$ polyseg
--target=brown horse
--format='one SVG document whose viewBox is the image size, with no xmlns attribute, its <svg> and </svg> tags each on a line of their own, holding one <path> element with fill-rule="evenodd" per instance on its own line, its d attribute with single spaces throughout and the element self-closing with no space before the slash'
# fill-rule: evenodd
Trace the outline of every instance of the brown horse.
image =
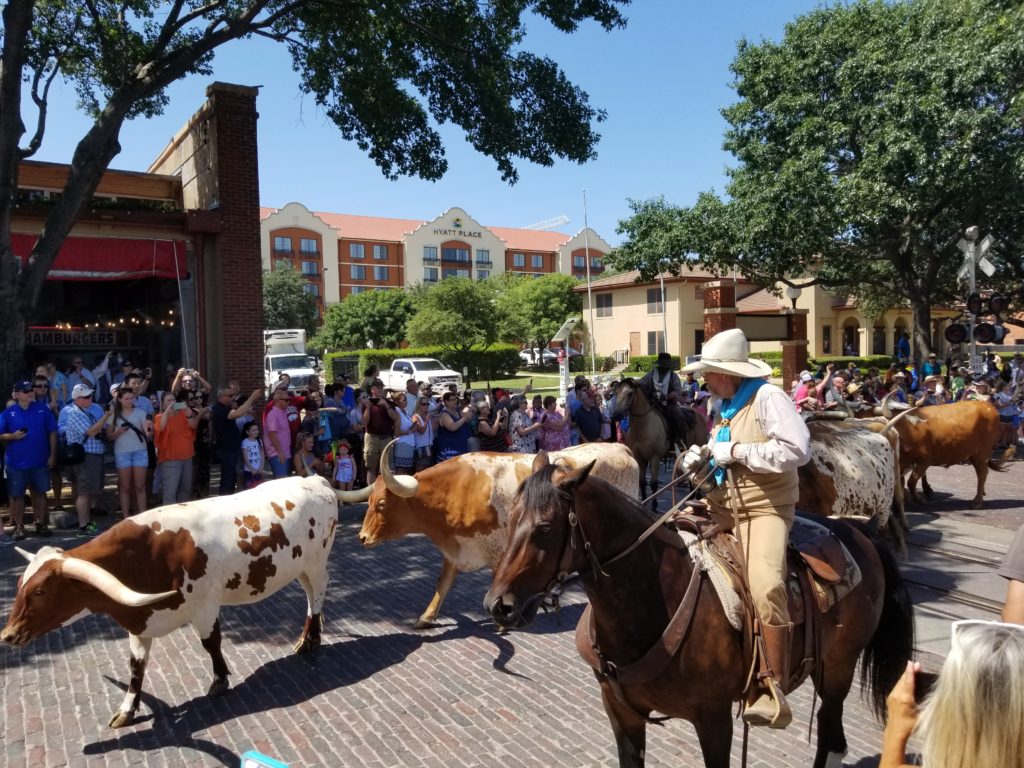
<svg viewBox="0 0 1024 768">
<path fill-rule="evenodd" d="M 592 625 L 594 646 L 607 663 L 609 674 L 598 673 L 604 707 L 616 739 L 620 767 L 636 768 L 644 765 L 646 726 L 653 711 L 692 722 L 697 732 L 706 767 L 728 768 L 732 735 L 731 704 L 742 697 L 749 667 L 742 634 L 729 624 L 714 588 L 695 568 L 677 533 L 663 525 L 631 550 L 652 521 L 648 512 L 633 499 L 590 474 L 588 465 L 574 470 L 550 464 L 542 453 L 535 462 L 535 473 L 522 482 L 511 510 L 509 546 L 496 570 L 484 605 L 501 627 L 516 628 L 529 624 L 546 595 L 559 588 L 567 574 L 577 570 L 591 604 L 576 630 Z M 913 649 L 913 616 L 908 594 L 891 554 L 849 522 L 820 519 L 845 544 L 861 568 L 863 580 L 821 620 L 820 654 L 792 687 L 797 687 L 810 672 L 821 701 L 814 768 L 840 766 L 847 746 L 842 721 L 844 701 L 852 685 L 858 659 L 863 655 L 862 680 L 879 715 L 884 711 L 885 697 L 904 669 Z M 650 652 L 671 644 L 666 628 L 682 602 L 691 605 L 692 613 L 675 651 L 670 650 L 642 684 L 619 682 L 615 677 Z M 795 626 L 791 652 L 797 669 L 804 653 L 803 625 Z"/>
<path fill-rule="evenodd" d="M 650 395 L 639 382 L 628 377 L 615 386 L 616 403 L 613 418 L 618 421 L 628 415 L 629 425 L 624 441 L 633 453 L 640 467 L 640 487 L 641 499 L 648 495 L 647 474 L 650 474 L 650 492 L 655 493 L 658 488 L 658 478 L 661 461 L 672 451 L 673 445 L 669 439 L 668 425 L 664 413 L 652 403 Z M 708 427 L 702 416 L 684 405 L 683 412 L 687 419 L 687 430 L 680 440 L 683 450 L 694 444 L 702 445 L 708 442 Z M 652 509 L 657 509 L 657 498 L 652 500 Z"/>
</svg>

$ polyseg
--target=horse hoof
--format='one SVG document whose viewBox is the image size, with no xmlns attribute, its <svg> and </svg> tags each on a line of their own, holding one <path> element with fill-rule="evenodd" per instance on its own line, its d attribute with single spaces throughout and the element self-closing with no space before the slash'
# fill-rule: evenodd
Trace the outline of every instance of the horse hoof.
<svg viewBox="0 0 1024 768">
<path fill-rule="evenodd" d="M 318 651 L 321 645 L 321 639 L 308 636 L 299 639 L 294 648 L 294 652 L 298 654 L 312 653 Z"/>
<path fill-rule="evenodd" d="M 227 679 L 218 679 L 213 682 L 210 687 L 207 694 L 210 697 L 216 697 L 224 695 L 229 689 L 229 685 Z"/>
<path fill-rule="evenodd" d="M 108 723 L 108 726 L 112 728 L 119 728 L 127 726 L 131 724 L 134 718 L 134 712 L 129 712 L 127 713 L 118 711 L 114 714 Z"/>
</svg>

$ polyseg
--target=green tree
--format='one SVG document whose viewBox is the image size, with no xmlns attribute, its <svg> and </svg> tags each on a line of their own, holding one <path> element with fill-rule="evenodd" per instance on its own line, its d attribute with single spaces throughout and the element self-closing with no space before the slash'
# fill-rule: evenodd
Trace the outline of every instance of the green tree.
<svg viewBox="0 0 1024 768">
<path fill-rule="evenodd" d="M 518 159 L 551 166 L 559 157 L 582 163 L 594 157 L 598 136 L 594 125 L 605 117 L 551 59 L 523 50 L 524 16 L 531 14 L 570 34 L 590 19 L 609 29 L 625 25 L 619 9 L 629 0 L 496 0 L 486 3 L 427 0 L 373 0 L 367 3 L 342 3 L 335 0 L 5 0 L 0 59 L 0 328 L 0 382 L 9 382 L 23 365 L 25 328 L 34 311 L 44 279 L 83 206 L 91 199 L 104 172 L 120 150 L 119 135 L 125 120 L 158 114 L 167 102 L 166 86 L 189 75 L 212 75 L 214 53 L 223 45 L 259 35 L 288 46 L 303 91 L 310 94 L 342 133 L 370 155 L 386 176 L 415 175 L 434 180 L 444 175 L 447 163 L 437 126 L 451 121 L 463 129 L 474 148 L 494 159 L 504 179 L 515 182 Z M 52 83 L 59 78 L 69 83 L 94 121 L 74 149 L 68 181 L 56 199 L 24 269 L 15 261 L 10 242 L 10 218 L 16 206 L 19 162 L 37 152 L 44 138 Z M 25 142 L 27 122 L 33 126 Z"/>
<path fill-rule="evenodd" d="M 470 365 L 473 348 L 486 349 L 499 338 L 499 314 L 494 291 L 489 285 L 466 278 L 447 278 L 423 292 L 417 304 L 415 314 L 409 321 L 405 330 L 412 346 L 442 346 L 450 355 L 450 362 L 457 370 Z"/>
<path fill-rule="evenodd" d="M 320 349 L 355 349 L 370 346 L 378 348 L 395 348 L 405 337 L 405 327 L 413 313 L 413 299 L 407 291 L 400 290 L 369 291 L 349 296 L 328 308 L 321 328 L 312 342 L 313 347 Z"/>
<path fill-rule="evenodd" d="M 876 308 L 901 303 L 912 307 L 917 352 L 930 350 L 931 309 L 964 295 L 956 275 L 963 258 L 956 244 L 971 224 L 998 237 L 999 281 L 1022 273 L 1021 256 L 1024 243 L 1024 15 L 1021 4 L 1000 0 L 909 0 L 905 2 L 860 2 L 819 9 L 788 24 L 782 42 L 740 43 L 732 66 L 739 102 L 722 110 L 728 124 L 724 146 L 738 161 L 729 173 L 725 199 L 705 191 L 692 207 L 678 207 L 659 199 L 631 203 L 633 215 L 619 224 L 626 240 L 615 256 L 618 266 L 640 269 L 647 278 L 657 273 L 660 259 L 670 257 L 677 271 L 694 263 L 725 274 L 733 269 L 764 284 L 820 284 L 853 294 L 867 306 Z"/>
<path fill-rule="evenodd" d="M 316 300 L 303 289 L 307 282 L 304 277 L 289 266 L 263 272 L 263 290 L 264 322 L 267 329 L 303 328 L 308 334 L 312 334 L 316 326 Z"/>
<path fill-rule="evenodd" d="M 544 349 L 561 326 L 570 316 L 580 314 L 582 307 L 582 296 L 572 291 L 579 283 L 569 275 L 552 273 L 539 278 L 520 276 L 509 276 L 501 286 L 497 301 L 497 307 L 501 318 L 499 336 L 502 341 L 513 342 L 525 342 L 527 346 Z"/>
</svg>

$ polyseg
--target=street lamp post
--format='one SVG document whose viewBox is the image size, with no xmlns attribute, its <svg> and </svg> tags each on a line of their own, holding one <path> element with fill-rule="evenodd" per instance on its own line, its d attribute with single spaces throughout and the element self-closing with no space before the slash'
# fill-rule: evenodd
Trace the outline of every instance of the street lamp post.
<svg viewBox="0 0 1024 768">
<path fill-rule="evenodd" d="M 965 236 L 968 246 L 969 295 L 974 293 L 976 289 L 976 280 L 975 259 L 979 230 L 977 226 L 971 226 L 966 229 Z M 969 351 L 972 373 L 981 372 L 974 370 L 976 358 L 975 319 L 974 314 L 969 313 Z"/>
<path fill-rule="evenodd" d="M 667 307 L 664 277 L 664 272 L 665 264 L 663 259 L 659 266 L 659 278 L 660 282 L 663 324 L 662 348 L 657 351 L 659 352 L 663 351 L 667 352 Z"/>
</svg>

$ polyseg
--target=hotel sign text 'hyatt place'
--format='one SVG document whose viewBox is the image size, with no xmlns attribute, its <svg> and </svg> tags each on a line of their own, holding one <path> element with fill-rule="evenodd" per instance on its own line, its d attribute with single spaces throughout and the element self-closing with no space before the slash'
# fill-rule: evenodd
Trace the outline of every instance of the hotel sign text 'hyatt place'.
<svg viewBox="0 0 1024 768">
<path fill-rule="evenodd" d="M 467 231 L 462 229 L 462 222 L 460 218 L 456 218 L 453 222 L 453 229 L 439 228 L 434 229 L 433 232 L 436 235 L 448 237 L 461 237 L 482 238 L 482 232 L 478 231 Z"/>
</svg>

